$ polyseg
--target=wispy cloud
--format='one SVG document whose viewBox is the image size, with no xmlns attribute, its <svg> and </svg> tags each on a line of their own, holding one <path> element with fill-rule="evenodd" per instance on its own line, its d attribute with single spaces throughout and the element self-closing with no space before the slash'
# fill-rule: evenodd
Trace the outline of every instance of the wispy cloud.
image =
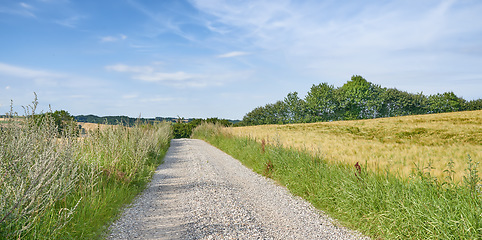
<svg viewBox="0 0 482 240">
<path fill-rule="evenodd" d="M 184 13 L 177 11 L 171 9 L 168 14 L 161 14 L 153 9 L 147 7 L 138 1 L 128 0 L 127 2 L 135 9 L 144 15 L 154 23 L 156 24 L 151 25 L 156 27 L 148 27 L 148 34 L 156 36 L 162 33 L 169 32 L 174 34 L 188 41 L 193 42 L 198 42 L 197 36 L 189 31 L 182 30 L 182 25 L 187 23 L 192 24 L 198 24 L 194 16 Z M 178 14 L 182 15 L 182 21 L 176 21 L 172 15 L 173 14 Z"/>
<path fill-rule="evenodd" d="M 105 70 L 128 74 L 128 77 L 133 80 L 137 80 L 146 82 L 157 83 L 178 88 L 202 88 L 210 86 L 221 86 L 229 82 L 247 78 L 253 72 L 249 71 L 234 71 L 232 70 L 228 71 L 217 68 L 213 68 L 212 65 L 205 65 L 204 71 L 165 71 L 162 69 L 164 65 L 157 62 L 151 63 L 153 64 L 142 66 L 135 66 L 123 64 L 118 64 L 105 66 Z"/>
<path fill-rule="evenodd" d="M 58 24 L 65 27 L 74 28 L 78 27 L 78 26 L 83 19 L 88 18 L 85 16 L 79 15 L 75 15 L 69 17 L 56 20 L 54 20 L 54 23 Z"/>
<path fill-rule="evenodd" d="M 55 71 L 35 69 L 19 66 L 12 65 L 0 62 L 0 76 L 7 76 L 13 78 L 22 79 L 30 82 L 36 86 L 47 87 L 64 87 L 73 88 L 96 87 L 100 86 L 104 83 L 98 79 L 94 79 L 87 77 L 64 73 L 55 72 Z"/>
<path fill-rule="evenodd" d="M 183 81 L 200 77 L 199 75 L 187 74 L 189 73 L 181 72 L 166 73 L 162 72 L 152 72 L 148 73 L 145 73 L 133 76 L 133 79 L 136 79 L 144 81 L 153 82 L 178 81 Z"/>
<path fill-rule="evenodd" d="M 235 51 L 231 52 L 230 52 L 216 56 L 219 58 L 228 58 L 242 56 L 251 54 L 249 52 Z"/>
<path fill-rule="evenodd" d="M 22 2 L 18 4 L 20 5 L 20 6 L 26 9 L 32 9 L 34 8 L 30 5 L 26 3 Z"/>
<path fill-rule="evenodd" d="M 149 103 L 160 103 L 171 102 L 175 100 L 175 98 L 170 97 L 155 96 L 148 98 L 144 98 L 140 99 L 140 102 Z"/>
<path fill-rule="evenodd" d="M 134 73 L 150 73 L 154 72 L 154 68 L 151 66 L 131 66 L 123 64 L 117 64 L 115 65 L 110 65 L 105 67 L 106 70 L 111 71 L 121 72 Z"/>
<path fill-rule="evenodd" d="M 408 71 L 438 72 L 441 65 L 446 69 L 465 69 L 461 55 L 466 54 L 461 46 L 479 46 L 482 39 L 482 16 L 476 12 L 482 12 L 482 5 L 474 1 L 461 2 L 453 0 L 409 3 L 404 1 L 372 2 L 308 1 L 272 1 L 266 0 L 246 1 L 242 4 L 221 0 L 192 0 L 193 6 L 210 17 L 205 28 L 210 29 L 213 24 L 229 30 L 218 36 L 220 42 L 229 42 L 231 48 L 244 48 L 248 45 L 257 50 L 257 54 L 265 60 L 301 72 L 323 78 L 338 79 L 342 81 L 353 74 L 370 75 L 372 81 L 381 80 L 381 74 L 401 75 Z M 217 56 L 220 57 L 236 56 L 235 52 Z M 429 81 L 425 75 L 418 75 L 420 80 Z"/>
<path fill-rule="evenodd" d="M 14 15 L 20 16 L 22 17 L 37 18 L 33 11 L 35 10 L 33 6 L 32 5 L 22 2 L 17 5 L 11 6 L 3 5 L 5 6 L 0 6 L 0 13 L 4 13 Z"/>
<path fill-rule="evenodd" d="M 138 98 L 139 95 L 136 93 L 129 93 L 131 94 L 126 94 L 122 95 L 122 99 L 133 99 Z"/>
<path fill-rule="evenodd" d="M 113 71 L 126 73 L 130 73 L 132 79 L 144 81 L 149 82 L 170 82 L 174 81 L 176 82 L 202 78 L 202 76 L 195 74 L 189 74 L 181 71 L 175 72 L 162 72 L 158 70 L 153 66 L 131 66 L 123 64 L 118 64 L 114 65 L 106 66 L 105 69 L 109 71 Z"/>
<path fill-rule="evenodd" d="M 205 1 L 193 0 L 194 5 L 202 11 L 216 17 L 215 21 L 221 25 L 239 29 L 231 32 L 239 38 L 250 39 L 251 42 L 264 49 L 273 49 L 281 47 L 289 51 L 314 55 L 319 54 L 319 50 L 325 52 L 338 52 L 345 48 L 347 52 L 357 49 L 369 47 L 383 50 L 388 49 L 396 50 L 411 47 L 425 47 L 429 44 L 447 35 L 453 35 L 464 31 L 453 26 L 472 24 L 463 15 L 463 11 L 474 11 L 470 9 L 460 9 L 454 8 L 454 1 L 443 1 L 436 5 L 425 3 L 413 4 L 409 5 L 399 1 L 390 2 L 383 4 L 371 5 L 363 3 L 336 4 L 322 3 L 316 1 L 299 4 L 288 1 L 249 1 L 242 5 L 220 0 Z M 351 11 L 360 8 L 358 12 Z M 482 27 L 477 27 L 480 31 Z"/>
<path fill-rule="evenodd" d="M 127 39 L 127 36 L 123 34 L 118 35 L 120 36 L 105 36 L 100 38 L 100 41 L 103 42 L 116 42 L 118 41 Z"/>
<path fill-rule="evenodd" d="M 53 72 L 43 70 L 39 70 L 31 69 L 23 67 L 16 66 L 3 63 L 0 62 L 0 74 L 17 77 L 24 78 L 35 79 L 54 78 L 58 78 L 65 77 L 65 75 Z"/>
</svg>

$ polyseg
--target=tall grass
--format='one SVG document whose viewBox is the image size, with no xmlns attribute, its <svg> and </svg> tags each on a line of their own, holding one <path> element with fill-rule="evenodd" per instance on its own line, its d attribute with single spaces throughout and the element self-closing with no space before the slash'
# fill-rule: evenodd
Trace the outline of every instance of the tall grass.
<svg viewBox="0 0 482 240">
<path fill-rule="evenodd" d="M 315 206 L 337 219 L 343 224 L 375 238 L 388 239 L 482 239 L 482 197 L 480 181 L 476 164 L 467 156 L 466 181 L 457 185 L 452 178 L 438 179 L 431 175 L 430 166 L 420 166 L 412 171 L 409 178 L 396 176 L 387 170 L 383 173 L 370 170 L 363 161 L 355 165 L 329 161 L 320 156 L 315 156 L 310 152 L 284 147 L 278 142 L 268 144 L 264 141 L 259 142 L 246 137 L 234 137 L 218 126 L 210 125 L 203 125 L 194 130 L 193 137 L 203 139 L 236 158 L 256 172 L 272 178 L 289 189 L 293 194 L 303 197 Z M 449 174 L 454 169 L 450 164 L 446 169 Z"/>
<path fill-rule="evenodd" d="M 44 117 L 41 123 L 35 120 L 37 103 L 36 98 L 32 106 L 25 107 L 25 118 L 19 118 L 11 111 L 7 122 L 0 124 L 0 239 L 89 239 L 102 237 L 108 225 L 120 211 L 121 207 L 132 200 L 145 186 L 167 150 L 172 131 L 169 123 L 157 123 L 153 125 L 138 125 L 132 128 L 118 126 L 92 131 L 82 138 L 77 137 L 74 132 L 64 132 L 60 136 L 52 119 Z"/>
</svg>

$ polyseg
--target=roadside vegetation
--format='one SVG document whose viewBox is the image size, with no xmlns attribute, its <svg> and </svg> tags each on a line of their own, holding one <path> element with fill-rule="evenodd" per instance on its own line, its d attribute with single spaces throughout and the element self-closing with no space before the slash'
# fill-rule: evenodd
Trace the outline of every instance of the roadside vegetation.
<svg viewBox="0 0 482 240">
<path fill-rule="evenodd" d="M 131 202 L 135 196 L 143 190 L 168 149 L 173 130 L 170 123 L 136 124 L 132 127 L 118 125 L 87 132 L 83 137 L 79 137 L 77 128 L 70 118 L 62 118 L 57 122 L 56 113 L 60 116 L 69 116 L 61 112 L 51 112 L 44 114 L 36 113 L 37 99 L 32 105 L 25 108 L 25 116 L 21 118 L 15 113 L 11 111 L 0 127 L 0 239 L 94 239 L 102 237 L 108 225 L 113 221 L 125 204 Z"/>
<path fill-rule="evenodd" d="M 224 119 L 213 118 L 201 119 L 192 119 L 186 120 L 182 118 L 178 118 L 174 124 L 173 122 L 173 138 L 189 138 L 192 134 L 193 129 L 194 129 L 198 126 L 203 123 L 208 123 L 219 124 L 223 126 L 233 126 L 233 124 L 230 120 Z"/>
<path fill-rule="evenodd" d="M 205 140 L 239 160 L 245 165 L 258 173 L 271 178 L 285 186 L 294 194 L 302 197 L 310 202 L 317 208 L 322 210 L 337 219 L 344 225 L 362 232 L 374 238 L 387 239 L 482 239 L 482 190 L 478 164 L 472 156 L 465 155 L 463 160 L 465 164 L 461 181 L 455 179 L 457 173 L 453 161 L 448 161 L 446 165 L 440 167 L 445 174 L 443 178 L 433 175 L 433 167 L 429 164 L 413 165 L 408 176 L 403 177 L 389 170 L 389 166 L 375 171 L 367 166 L 366 161 L 361 160 L 355 164 L 339 159 L 335 161 L 327 159 L 323 151 L 311 151 L 284 145 L 280 139 L 255 138 L 249 134 L 242 136 L 231 133 L 233 129 L 211 124 L 203 124 L 194 130 L 193 137 Z M 346 135 L 350 138 L 359 139 L 358 135 L 347 132 L 341 122 L 341 126 L 323 127 L 333 135 Z M 344 146 L 338 150 L 342 152 L 349 150 L 353 142 L 346 142 Z M 308 125 L 292 126 L 292 128 L 311 127 Z M 371 150 L 365 149 L 357 153 Z M 411 141 L 406 138 L 401 141 Z"/>
</svg>

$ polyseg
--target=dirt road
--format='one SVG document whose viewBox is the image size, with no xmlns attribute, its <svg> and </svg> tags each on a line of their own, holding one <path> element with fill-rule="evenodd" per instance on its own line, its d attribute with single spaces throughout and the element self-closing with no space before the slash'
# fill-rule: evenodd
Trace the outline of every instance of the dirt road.
<svg viewBox="0 0 482 240">
<path fill-rule="evenodd" d="M 157 170 L 149 186 L 124 213 L 120 219 L 111 226 L 109 239 L 361 239 L 360 235 L 333 224 L 331 220 L 299 198 L 292 196 L 286 189 L 263 177 L 252 172 L 230 156 L 200 140 L 188 139 L 176 139 L 171 141 L 171 146 L 162 164 Z"/>
</svg>

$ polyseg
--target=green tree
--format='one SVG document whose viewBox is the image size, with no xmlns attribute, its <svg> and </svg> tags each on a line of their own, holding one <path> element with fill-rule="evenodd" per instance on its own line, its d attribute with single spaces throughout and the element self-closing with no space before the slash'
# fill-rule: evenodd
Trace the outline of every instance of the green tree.
<svg viewBox="0 0 482 240">
<path fill-rule="evenodd" d="M 355 74 L 348 82 L 338 89 L 339 106 L 342 113 L 342 119 L 357 119 L 374 118 L 378 117 L 380 111 L 382 106 L 382 102 L 379 96 L 382 90 L 380 86 L 371 83 L 362 77 Z"/>
<path fill-rule="evenodd" d="M 380 93 L 380 97 L 382 104 L 381 112 L 379 117 L 386 117 L 401 116 L 415 114 L 423 114 L 427 112 L 427 99 L 422 93 L 418 94 L 414 94 L 406 92 L 392 88 L 390 89 L 386 89 Z"/>
<path fill-rule="evenodd" d="M 56 127 L 59 134 L 63 134 L 64 131 L 70 131 L 74 134 L 78 135 L 79 131 L 79 128 L 76 122 L 74 117 L 70 115 L 67 111 L 63 110 L 58 110 L 54 112 L 50 112 L 38 115 L 35 116 L 35 120 L 39 126 L 40 125 L 41 125 L 43 121 L 49 121 L 49 120 L 53 121 Z"/>
<path fill-rule="evenodd" d="M 452 112 L 461 110 L 465 102 L 466 101 L 458 97 L 452 92 L 446 92 L 442 94 L 437 94 L 431 95 L 428 97 L 429 113 L 435 113 Z"/>
<path fill-rule="evenodd" d="M 321 83 L 323 84 L 313 85 L 305 98 L 308 113 L 311 117 L 311 122 L 320 121 L 328 121 L 334 119 L 335 115 L 335 111 L 337 108 L 337 102 L 334 96 L 334 86 L 330 85 L 326 83 Z"/>
<path fill-rule="evenodd" d="M 482 99 L 475 99 L 477 100 L 466 101 L 463 106 L 463 110 L 470 110 L 468 111 L 475 110 L 482 110 Z"/>
<path fill-rule="evenodd" d="M 306 116 L 307 118 L 306 110 L 307 110 L 305 101 L 304 100 L 299 98 L 297 92 L 291 92 L 285 97 L 284 101 L 287 107 L 288 111 L 288 121 L 289 123 L 293 123 L 306 122 Z"/>
</svg>

